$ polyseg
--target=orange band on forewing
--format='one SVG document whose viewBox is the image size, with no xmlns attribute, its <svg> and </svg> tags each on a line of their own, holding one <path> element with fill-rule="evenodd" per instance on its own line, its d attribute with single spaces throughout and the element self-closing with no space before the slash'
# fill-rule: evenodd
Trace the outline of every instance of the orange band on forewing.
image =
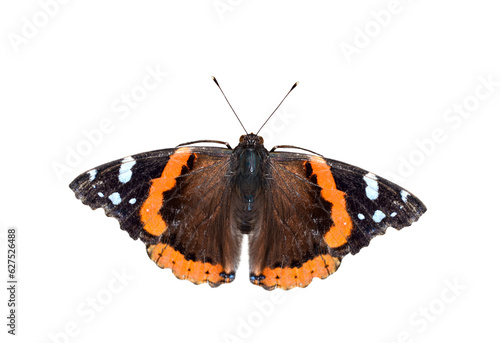
<svg viewBox="0 0 500 343">
<path fill-rule="evenodd" d="M 314 156 L 309 162 L 311 165 L 313 172 L 317 178 L 317 183 L 321 188 L 321 196 L 326 200 L 332 204 L 331 213 L 331 217 L 333 224 L 323 238 L 331 248 L 337 248 L 347 243 L 347 239 L 350 235 L 352 230 L 352 222 L 346 208 L 345 193 L 337 189 L 333 176 L 329 167 L 323 158 Z"/>
<path fill-rule="evenodd" d="M 171 189 L 175 186 L 177 177 L 181 174 L 183 165 L 185 166 L 191 154 L 191 149 L 185 147 L 177 149 L 173 155 L 172 154 L 160 177 L 152 180 L 148 197 L 142 206 L 140 212 L 140 217 L 146 231 L 152 235 L 159 236 L 167 230 L 167 225 L 159 213 L 160 210 L 163 204 L 163 193 Z"/>
<path fill-rule="evenodd" d="M 161 243 L 159 244 L 148 246 L 148 253 L 151 259 L 161 268 L 170 268 L 176 277 L 180 279 L 186 279 L 196 284 L 207 282 L 214 285 L 229 281 L 220 275 L 224 271 L 221 264 L 214 265 L 210 263 L 205 263 L 198 261 L 188 261 L 182 254 L 166 244 Z"/>
<path fill-rule="evenodd" d="M 340 260 L 329 255 L 321 255 L 304 263 L 300 268 L 298 267 L 291 268 L 289 267 L 272 269 L 268 267 L 263 270 L 261 274 L 266 278 L 262 280 L 254 282 L 267 288 L 271 288 L 278 287 L 284 289 L 290 289 L 294 287 L 305 287 L 310 284 L 314 277 L 324 278 L 336 271 L 340 264 Z"/>
</svg>

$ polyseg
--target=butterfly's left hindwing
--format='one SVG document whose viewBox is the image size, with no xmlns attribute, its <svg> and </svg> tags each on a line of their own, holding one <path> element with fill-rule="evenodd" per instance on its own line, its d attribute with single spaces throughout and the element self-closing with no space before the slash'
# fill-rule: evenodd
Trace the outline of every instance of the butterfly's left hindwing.
<svg viewBox="0 0 500 343">
<path fill-rule="evenodd" d="M 233 281 L 239 259 L 241 235 L 234 234 L 231 230 L 230 219 L 230 193 L 232 188 L 230 174 L 231 150 L 225 149 L 202 147 L 184 148 L 160 150 L 136 155 L 102 165 L 79 176 L 70 185 L 77 198 L 93 209 L 103 208 L 108 216 L 116 218 L 120 223 L 120 227 L 134 239 L 140 239 L 146 244 L 149 257 L 161 268 L 170 268 L 178 278 L 189 280 L 196 284 L 206 282 L 213 286 Z"/>
</svg>

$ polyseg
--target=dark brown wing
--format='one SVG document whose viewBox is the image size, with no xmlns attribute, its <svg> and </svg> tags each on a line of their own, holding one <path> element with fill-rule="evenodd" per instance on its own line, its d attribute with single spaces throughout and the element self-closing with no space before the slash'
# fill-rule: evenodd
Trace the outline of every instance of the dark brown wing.
<svg viewBox="0 0 500 343">
<path fill-rule="evenodd" d="M 232 151 L 227 149 L 200 147 L 184 147 L 177 149 L 167 149 L 135 155 L 103 165 L 79 176 L 71 183 L 70 187 L 81 201 L 93 209 L 102 207 L 108 216 L 118 219 L 122 229 L 128 232 L 133 239 L 140 238 L 147 246 L 148 255 L 160 268 L 170 268 L 178 278 L 189 280 L 196 284 L 207 282 L 213 287 L 233 280 L 239 259 L 241 235 L 233 233 L 230 226 L 230 212 L 229 201 L 231 189 L 230 160 Z"/>
<path fill-rule="evenodd" d="M 324 278 L 336 271 L 340 264 L 342 257 L 349 253 L 355 254 L 376 235 L 383 234 L 389 225 L 399 229 L 409 225 L 425 212 L 425 207 L 417 198 L 393 183 L 364 170 L 344 163 L 315 156 L 290 153 L 271 153 L 266 183 L 265 210 L 261 225 L 250 235 L 250 281 L 267 289 L 281 288 L 306 287 L 314 277 Z"/>
</svg>

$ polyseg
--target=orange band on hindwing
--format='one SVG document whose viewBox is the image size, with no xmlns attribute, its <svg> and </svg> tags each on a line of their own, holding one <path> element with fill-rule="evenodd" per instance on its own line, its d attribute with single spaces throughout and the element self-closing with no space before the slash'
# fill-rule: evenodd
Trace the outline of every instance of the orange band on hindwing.
<svg viewBox="0 0 500 343">
<path fill-rule="evenodd" d="M 352 231 L 353 227 L 351 219 L 346 207 L 345 193 L 336 188 L 336 184 L 329 166 L 323 158 L 314 156 L 309 161 L 313 172 L 316 176 L 318 186 L 321 187 L 321 197 L 332 204 L 331 211 L 331 217 L 333 224 L 325 235 L 324 239 L 330 248 L 337 248 L 347 243 L 347 240 Z"/>
<path fill-rule="evenodd" d="M 310 284 L 313 278 L 316 277 L 323 279 L 325 278 L 337 270 L 340 264 L 340 259 L 327 255 L 320 255 L 306 262 L 300 267 L 270 268 L 268 267 L 264 269 L 261 274 L 264 278 L 259 280 L 257 277 L 254 281 L 251 278 L 251 282 L 257 285 L 260 285 L 267 289 L 273 289 L 276 287 L 286 290 L 296 287 L 305 287 Z"/>
<path fill-rule="evenodd" d="M 161 243 L 154 245 L 150 245 L 147 250 L 150 258 L 161 268 L 170 268 L 176 277 L 188 280 L 196 284 L 207 282 L 212 286 L 217 286 L 222 283 L 232 282 L 233 278 L 224 277 L 224 270 L 221 264 L 214 264 L 198 261 L 194 261 L 186 260 L 183 254 L 182 254 L 166 244 Z"/>
<path fill-rule="evenodd" d="M 160 177 L 152 180 L 148 196 L 140 210 L 140 216 L 141 220 L 144 225 L 144 230 L 154 236 L 159 236 L 166 231 L 167 225 L 161 216 L 159 212 L 163 204 L 163 193 L 173 188 L 176 184 L 176 178 L 181 175 L 183 166 L 186 166 L 189 158 L 192 154 L 190 148 L 184 147 L 176 150 L 170 157 Z"/>
</svg>

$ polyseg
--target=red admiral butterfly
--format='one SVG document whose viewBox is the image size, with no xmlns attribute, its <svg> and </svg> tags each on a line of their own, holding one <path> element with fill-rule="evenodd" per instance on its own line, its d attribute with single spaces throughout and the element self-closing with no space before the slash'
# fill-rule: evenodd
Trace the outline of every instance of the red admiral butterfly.
<svg viewBox="0 0 500 343">
<path fill-rule="evenodd" d="M 204 141 L 189 142 L 172 149 L 160 150 L 134 155 L 102 165 L 79 176 L 69 185 L 78 199 L 93 209 L 104 208 L 106 215 L 116 218 L 133 239 L 140 239 L 146 244 L 148 256 L 161 268 L 170 268 L 177 277 L 198 284 L 207 282 L 213 287 L 233 281 L 239 261 L 242 237 L 246 234 L 249 238 L 250 281 L 267 289 L 281 288 L 306 287 L 314 277 L 325 278 L 337 270 L 343 256 L 349 253 L 356 254 L 375 236 L 384 234 L 389 225 L 399 230 L 417 220 L 426 210 L 424 204 L 414 196 L 397 185 L 360 168 L 316 155 L 291 152 L 275 152 L 277 148 L 296 148 L 291 146 L 279 146 L 268 151 L 263 145 L 263 138 L 256 133 L 244 134 L 234 150 L 225 142 L 207 141 L 225 144 L 228 148 L 187 146 Z"/>
</svg>

